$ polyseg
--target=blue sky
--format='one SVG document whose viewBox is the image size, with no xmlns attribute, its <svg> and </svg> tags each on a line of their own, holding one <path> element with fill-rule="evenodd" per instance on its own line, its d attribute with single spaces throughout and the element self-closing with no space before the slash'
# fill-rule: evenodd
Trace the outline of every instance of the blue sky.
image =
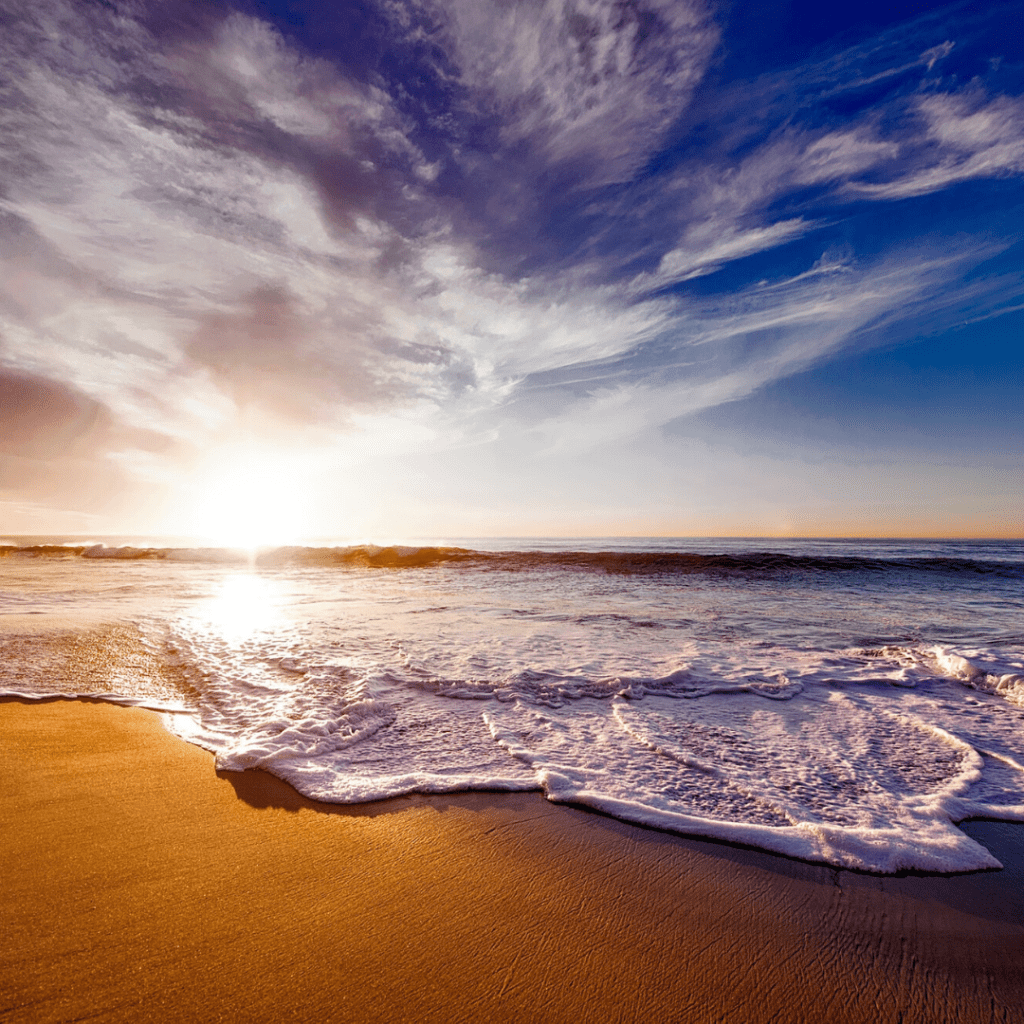
<svg viewBox="0 0 1024 1024">
<path fill-rule="evenodd" d="M 252 538 L 607 534 L 1024 535 L 1023 196 L 1024 154 L 1024 5 L 906 3 L 838 5 L 571 0 L 406 2 L 22 3 L 0 0 L 0 160 L 0 533 L 167 532 L 227 537 L 244 520 Z"/>
</svg>

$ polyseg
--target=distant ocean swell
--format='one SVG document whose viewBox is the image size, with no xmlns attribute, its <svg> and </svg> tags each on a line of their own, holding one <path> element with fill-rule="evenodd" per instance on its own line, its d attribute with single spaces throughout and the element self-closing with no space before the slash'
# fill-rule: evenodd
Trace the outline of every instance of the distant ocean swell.
<svg viewBox="0 0 1024 1024">
<path fill-rule="evenodd" d="M 970 574 L 1024 581 L 1024 564 L 999 560 L 918 556 L 899 558 L 803 555 L 768 552 L 733 554 L 699 554 L 682 552 L 506 551 L 481 551 L 458 547 L 358 545 L 343 547 L 287 546 L 254 551 L 225 547 L 152 547 L 42 544 L 38 545 L 0 545 L 0 558 L 78 558 L 123 561 L 159 561 L 246 565 L 258 567 L 314 567 L 421 568 L 440 565 L 506 570 L 558 569 L 628 574 L 716 574 L 765 575 L 795 573 L 861 573 L 916 572 L 936 574 Z"/>
</svg>

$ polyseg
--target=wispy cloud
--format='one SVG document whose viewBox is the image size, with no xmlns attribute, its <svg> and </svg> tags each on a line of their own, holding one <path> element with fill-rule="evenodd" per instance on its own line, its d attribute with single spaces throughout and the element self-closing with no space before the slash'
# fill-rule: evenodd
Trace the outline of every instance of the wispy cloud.
<svg viewBox="0 0 1024 1024">
<path fill-rule="evenodd" d="M 1019 98 L 935 77 L 956 50 L 948 37 L 851 51 L 773 79 L 726 88 L 708 78 L 721 36 L 720 13 L 700 2 L 559 0 L 378 6 L 408 69 L 375 74 L 309 55 L 262 20 L 226 10 L 172 17 L 170 8 L 41 2 L 3 5 L 0 230 L 0 369 L 97 411 L 101 431 L 68 414 L 83 456 L 146 479 L 238 429 L 334 441 L 359 436 L 376 452 L 386 435 L 441 447 L 504 430 L 540 429 L 554 448 L 636 431 L 736 397 L 818 362 L 902 317 L 941 314 L 952 301 L 981 316 L 989 299 L 960 276 L 995 251 L 987 240 L 891 244 L 864 258 L 828 255 L 814 237 L 849 214 L 849 204 L 909 199 L 965 181 L 1024 173 L 1024 109 Z M 846 93 L 882 82 L 882 91 L 839 117 L 826 103 L 824 82 Z M 764 255 L 799 244 L 804 269 L 747 272 Z M 680 145 L 698 115 L 715 124 L 707 145 Z M 17 439 L 37 431 L 27 413 Z M 429 79 L 433 92 L 424 97 L 412 83 Z"/>
<path fill-rule="evenodd" d="M 587 183 L 627 179 L 651 156 L 703 77 L 719 38 L 719 31 L 704 0 L 643 0 L 634 4 L 615 4 L 592 0 L 534 0 L 513 4 L 488 0 L 459 0 L 441 7 L 442 34 L 471 106 L 497 121 L 498 136 L 509 149 L 522 144 L 552 163 L 570 162 Z"/>
<path fill-rule="evenodd" d="M 1006 282 L 977 282 L 970 288 L 944 292 L 965 268 L 995 254 L 997 247 L 981 245 L 951 255 L 925 249 L 897 251 L 866 265 L 824 257 L 808 271 L 791 278 L 755 284 L 725 296 L 681 301 L 665 319 L 668 331 L 616 358 L 565 368 L 557 374 L 537 374 L 516 395 L 544 450 L 550 453 L 591 450 L 710 407 L 744 398 L 771 382 L 815 366 L 850 345 L 871 345 L 871 334 L 901 321 L 913 324 L 913 331 L 926 331 L 998 296 Z"/>
<path fill-rule="evenodd" d="M 802 218 L 794 218 L 762 227 L 755 227 L 744 230 L 729 222 L 723 224 L 713 219 L 690 227 L 686 232 L 680 244 L 663 255 L 655 272 L 639 275 L 631 284 L 639 292 L 652 291 L 669 284 L 678 283 L 715 272 L 728 262 L 771 249 L 801 236 L 814 227 Z"/>
<path fill-rule="evenodd" d="M 905 164 L 890 179 L 879 182 L 851 181 L 848 187 L 854 192 L 877 199 L 899 199 L 931 193 L 962 181 L 1018 175 L 1024 172 L 1024 103 L 1020 99 L 1001 96 L 989 99 L 982 90 L 976 88 L 960 94 L 938 93 L 916 99 L 913 109 L 918 116 L 924 130 L 901 148 L 909 151 Z"/>
</svg>

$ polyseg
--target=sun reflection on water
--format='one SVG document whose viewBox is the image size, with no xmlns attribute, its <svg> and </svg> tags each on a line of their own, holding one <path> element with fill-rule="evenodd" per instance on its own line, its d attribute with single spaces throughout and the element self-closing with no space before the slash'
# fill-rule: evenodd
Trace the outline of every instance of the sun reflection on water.
<svg viewBox="0 0 1024 1024">
<path fill-rule="evenodd" d="M 216 592 L 202 608 L 203 618 L 218 632 L 230 639 L 238 639 L 277 624 L 281 621 L 283 610 L 283 595 L 280 581 L 252 571 L 235 573 L 225 578 Z"/>
</svg>

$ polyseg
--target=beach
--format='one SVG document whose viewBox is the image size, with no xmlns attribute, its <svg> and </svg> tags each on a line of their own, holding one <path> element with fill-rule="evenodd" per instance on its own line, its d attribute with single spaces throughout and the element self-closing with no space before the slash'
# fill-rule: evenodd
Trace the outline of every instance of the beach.
<svg viewBox="0 0 1024 1024">
<path fill-rule="evenodd" d="M 0 1024 L 283 1024 L 1024 1024 L 1024 54 L 1024 0 L 847 4 L 634 0 L 0 0 Z"/>
<path fill-rule="evenodd" d="M 7 1022 L 94 1020 L 553 1021 L 1019 1021 L 1024 1019 L 1024 825 L 976 821 L 964 827 L 1003 862 L 1004 870 L 949 876 L 878 877 L 646 829 L 524 792 L 412 796 L 354 806 L 315 804 L 265 772 L 216 773 L 212 755 L 167 733 L 155 712 L 83 701 L 0 702 L 0 834 L 4 899 L 0 908 L 0 1018 Z"/>
</svg>

